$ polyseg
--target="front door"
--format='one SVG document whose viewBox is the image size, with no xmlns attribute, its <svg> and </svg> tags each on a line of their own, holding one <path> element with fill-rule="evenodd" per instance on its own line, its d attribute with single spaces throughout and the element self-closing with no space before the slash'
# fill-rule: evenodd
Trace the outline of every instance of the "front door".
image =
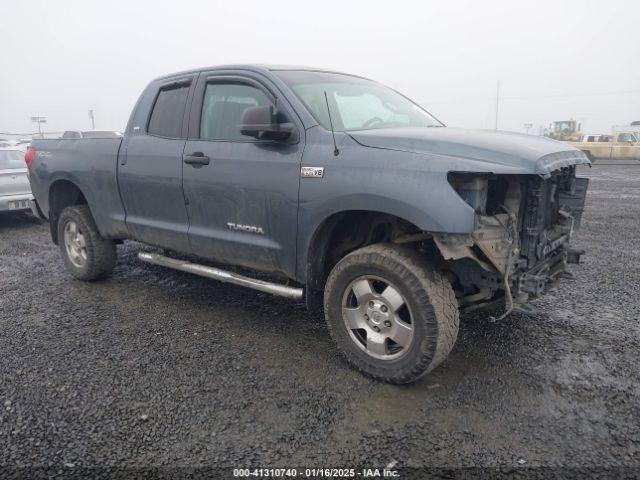
<svg viewBox="0 0 640 480">
<path fill-rule="evenodd" d="M 148 101 L 152 102 L 151 114 L 144 127 L 140 126 L 128 135 L 119 158 L 118 179 L 121 194 L 126 213 L 126 224 L 133 237 L 145 243 L 188 252 L 188 219 L 182 187 L 182 158 L 186 140 L 188 114 L 187 110 L 188 98 L 196 77 L 188 77 L 179 81 L 173 80 L 167 84 L 149 88 L 145 95 L 156 96 Z"/>
<path fill-rule="evenodd" d="M 293 120 L 283 100 L 276 100 L 273 87 L 247 75 L 209 75 L 205 73 L 200 76 L 194 96 L 189 135 L 185 148 L 183 167 L 183 184 L 189 219 L 189 240 L 192 253 L 215 260 L 267 271 L 276 271 L 293 276 L 295 272 L 298 193 L 302 144 L 301 140 L 275 141 L 259 140 L 242 133 L 241 124 L 246 111 L 256 107 L 277 107 L 279 118 Z"/>
<path fill-rule="evenodd" d="M 612 156 L 613 159 L 623 159 L 627 160 L 639 158 L 638 152 L 640 148 L 640 146 L 635 135 L 630 132 L 618 133 L 615 139 L 616 141 L 613 147 Z"/>
</svg>

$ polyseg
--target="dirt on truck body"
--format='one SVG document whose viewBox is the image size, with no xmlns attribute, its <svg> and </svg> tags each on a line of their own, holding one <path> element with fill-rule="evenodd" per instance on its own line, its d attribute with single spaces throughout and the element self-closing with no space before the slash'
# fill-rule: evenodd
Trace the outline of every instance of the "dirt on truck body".
<svg viewBox="0 0 640 480">
<path fill-rule="evenodd" d="M 580 223 L 588 181 L 575 177 L 576 165 L 590 163 L 585 154 L 564 142 L 507 132 L 448 128 L 425 110 L 397 92 L 368 79 L 340 73 L 292 67 L 228 66 L 182 72 L 153 80 L 137 102 L 123 138 L 35 140 L 26 157 L 37 208 L 49 221 L 51 234 L 71 275 L 89 282 L 111 274 L 117 259 L 116 245 L 130 239 L 174 252 L 179 255 L 140 252 L 139 260 L 306 302 L 310 309 L 323 308 L 329 332 L 347 359 L 361 371 L 392 383 L 409 383 L 445 361 L 457 338 L 460 310 L 502 307 L 502 318 L 515 309 L 523 310 L 566 272 L 568 263 L 578 263 L 581 253 L 570 248 L 569 239 Z M 246 268 L 248 275 L 213 266 L 212 262 Z M 277 282 L 260 279 L 252 272 L 265 272 L 285 279 Z"/>
</svg>

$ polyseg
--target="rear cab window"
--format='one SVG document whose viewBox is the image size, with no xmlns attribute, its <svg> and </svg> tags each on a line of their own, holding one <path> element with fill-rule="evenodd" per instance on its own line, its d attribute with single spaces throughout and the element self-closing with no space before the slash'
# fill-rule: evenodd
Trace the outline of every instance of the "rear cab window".
<svg viewBox="0 0 640 480">
<path fill-rule="evenodd" d="M 151 135 L 172 138 L 182 138 L 184 115 L 190 86 L 189 82 L 162 87 L 159 91 L 150 116 L 147 131 Z"/>
<path fill-rule="evenodd" d="M 62 134 L 62 139 L 77 139 L 81 138 L 81 136 L 80 132 L 72 131 L 65 131 L 63 135 Z"/>
</svg>

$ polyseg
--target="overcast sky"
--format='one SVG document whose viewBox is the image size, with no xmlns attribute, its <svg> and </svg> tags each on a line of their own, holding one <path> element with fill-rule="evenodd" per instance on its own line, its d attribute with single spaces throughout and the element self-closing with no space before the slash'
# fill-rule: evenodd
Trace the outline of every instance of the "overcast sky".
<svg viewBox="0 0 640 480">
<path fill-rule="evenodd" d="M 362 75 L 395 87 L 428 109 L 447 125 L 477 128 L 494 128 L 496 85 L 500 81 L 499 129 L 523 131 L 525 122 L 534 124 L 532 132 L 554 120 L 574 118 L 582 122 L 584 132 L 610 131 L 612 126 L 640 119 L 640 2 L 631 0 L 460 1 L 450 0 L 419 1 L 279 0 L 179 1 L 61 1 L 3 0 L 1 8 L 0 132 L 34 132 L 33 115 L 47 115 L 49 131 L 91 128 L 87 110 L 95 109 L 96 128 L 123 130 L 138 95 L 152 77 L 194 67 L 233 63 L 293 64 L 328 68 Z"/>
</svg>

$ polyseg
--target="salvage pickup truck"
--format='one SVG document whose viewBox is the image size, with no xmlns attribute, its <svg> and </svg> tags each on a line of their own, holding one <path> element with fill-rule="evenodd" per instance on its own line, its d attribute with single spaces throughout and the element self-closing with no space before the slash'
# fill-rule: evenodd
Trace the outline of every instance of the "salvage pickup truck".
<svg viewBox="0 0 640 480">
<path fill-rule="evenodd" d="M 583 151 L 591 160 L 600 159 L 623 160 L 640 160 L 640 134 L 633 131 L 615 131 L 611 135 L 584 135 L 580 142 L 569 142 L 570 145 Z"/>
<path fill-rule="evenodd" d="M 49 219 L 52 240 L 59 245 L 67 269 L 78 279 L 89 281 L 109 276 L 116 262 L 116 245 L 129 238 L 158 248 L 157 253 L 139 252 L 140 260 L 307 302 L 309 309 L 323 308 L 329 332 L 347 359 L 361 371 L 391 383 L 409 383 L 439 365 L 451 351 L 457 336 L 460 312 L 491 308 L 503 317 L 514 311 L 529 311 L 529 301 L 541 295 L 567 271 L 567 263 L 578 263 L 581 252 L 569 248 L 569 239 L 580 224 L 588 180 L 576 177 L 576 166 L 590 162 L 583 152 L 559 141 L 513 133 L 449 128 L 403 95 L 374 81 L 351 75 L 303 68 L 242 65 L 200 69 L 166 76 L 152 81 L 136 103 L 123 138 L 35 140 L 26 155 L 32 189 L 40 211 Z M 270 282 L 250 272 L 271 272 Z"/>
</svg>

